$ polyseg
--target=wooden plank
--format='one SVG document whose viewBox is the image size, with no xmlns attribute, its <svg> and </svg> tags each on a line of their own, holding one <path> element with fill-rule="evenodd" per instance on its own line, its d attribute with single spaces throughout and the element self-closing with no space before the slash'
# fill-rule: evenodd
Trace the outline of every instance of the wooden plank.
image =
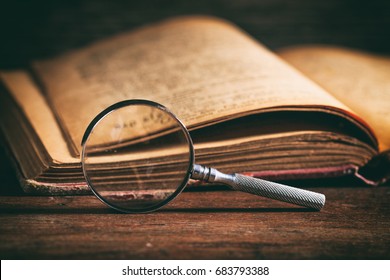
<svg viewBox="0 0 390 280">
<path fill-rule="evenodd" d="M 234 22 L 258 40 L 272 49 L 299 44 L 328 44 L 339 45 L 388 54 L 390 50 L 390 2 L 385 0 L 351 2 L 334 0 L 322 1 L 300 0 L 291 1 L 283 0 L 265 0 L 261 1 L 251 0 L 242 1 L 228 0 L 211 1 L 207 0 L 189 1 L 115 1 L 97 0 L 59 1 L 42 0 L 38 1 L 4 1 L 0 11 L 0 31 L 2 42 L 0 46 L 0 69 L 24 67 L 32 60 L 54 56 L 100 39 L 169 17 L 193 14 L 204 14 L 220 17 Z"/>
<path fill-rule="evenodd" d="M 90 196 L 58 197 L 34 197 L 4 196 L 0 197 L 0 258 L 6 259 L 185 259 L 388 259 L 390 255 L 390 187 L 375 188 L 317 188 L 313 189 L 327 194 L 327 204 L 320 213 L 287 204 L 232 191 L 184 192 L 172 204 L 155 213 L 131 215 L 118 213 L 109 209 L 94 197 Z"/>
</svg>

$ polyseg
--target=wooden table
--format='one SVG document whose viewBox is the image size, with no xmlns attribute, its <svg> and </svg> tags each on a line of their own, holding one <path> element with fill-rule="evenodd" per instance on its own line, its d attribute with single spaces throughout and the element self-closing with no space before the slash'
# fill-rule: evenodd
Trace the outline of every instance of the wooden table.
<svg viewBox="0 0 390 280">
<path fill-rule="evenodd" d="M 314 188 L 315 191 L 323 192 L 327 197 L 327 202 L 321 213 L 242 193 L 221 190 L 184 192 L 170 205 L 155 213 L 134 215 L 117 213 L 109 209 L 93 196 L 49 197 L 0 196 L 0 258 L 5 259 L 180 259 L 388 259 L 390 255 L 390 188 L 336 187 L 338 188 Z"/>
</svg>

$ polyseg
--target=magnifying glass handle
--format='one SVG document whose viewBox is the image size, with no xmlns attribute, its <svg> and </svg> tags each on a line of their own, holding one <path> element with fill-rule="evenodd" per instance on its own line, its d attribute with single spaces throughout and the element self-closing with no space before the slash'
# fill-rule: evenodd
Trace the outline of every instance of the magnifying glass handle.
<svg viewBox="0 0 390 280">
<path fill-rule="evenodd" d="M 319 210 L 325 205 L 325 195 L 318 193 L 268 181 L 247 176 L 239 174 L 224 174 L 215 169 L 195 164 L 191 178 L 207 182 L 220 183 L 228 185 L 235 190 L 249 193 L 277 200 L 303 206 L 314 209 Z"/>
</svg>

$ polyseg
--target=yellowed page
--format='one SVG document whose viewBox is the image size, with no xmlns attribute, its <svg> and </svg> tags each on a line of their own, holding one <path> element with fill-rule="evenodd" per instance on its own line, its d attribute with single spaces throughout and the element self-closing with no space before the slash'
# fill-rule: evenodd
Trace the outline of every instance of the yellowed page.
<svg viewBox="0 0 390 280">
<path fill-rule="evenodd" d="M 147 99 L 161 103 L 171 109 L 189 128 L 228 118 L 235 115 L 277 106 L 318 105 L 332 106 L 349 110 L 345 106 L 318 86 L 231 24 L 221 20 L 204 17 L 184 17 L 149 26 L 99 42 L 86 48 L 66 54 L 55 59 L 35 64 L 38 76 L 44 86 L 49 100 L 54 107 L 58 118 L 64 123 L 65 130 L 73 141 L 77 149 L 85 129 L 94 116 L 111 104 L 127 99 Z"/>
<path fill-rule="evenodd" d="M 378 56 L 366 53 L 339 48 L 331 47 L 326 47 L 306 46 L 286 49 L 279 52 L 280 56 L 302 72 L 311 79 L 315 81 L 335 97 L 353 110 L 373 128 L 379 140 L 380 146 L 380 150 L 390 149 L 390 57 Z"/>
<path fill-rule="evenodd" d="M 66 142 L 62 136 L 61 131 L 48 104 L 27 73 L 23 71 L 13 71 L 11 72 L 0 72 L 0 78 L 9 90 L 10 93 L 21 108 L 51 157 L 56 163 L 74 163 L 81 161 L 77 158 L 73 158 L 70 154 Z"/>
</svg>

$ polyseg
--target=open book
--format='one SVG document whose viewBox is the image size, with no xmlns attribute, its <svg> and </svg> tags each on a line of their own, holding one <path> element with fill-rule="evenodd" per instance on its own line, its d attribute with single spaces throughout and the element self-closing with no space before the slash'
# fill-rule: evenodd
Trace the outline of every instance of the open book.
<svg viewBox="0 0 390 280">
<path fill-rule="evenodd" d="M 196 162 L 217 168 L 226 173 L 237 172 L 270 179 L 318 178 L 356 175 L 369 184 L 383 183 L 389 178 L 390 160 L 387 151 L 390 147 L 390 59 L 338 48 L 320 47 L 295 47 L 273 53 L 232 24 L 220 19 L 205 17 L 181 17 L 148 26 L 95 43 L 82 49 L 71 51 L 53 59 L 34 62 L 30 70 L 1 72 L 0 113 L 2 139 L 14 161 L 25 190 L 43 193 L 82 193 L 88 190 L 82 174 L 80 158 L 82 136 L 90 121 L 102 110 L 116 102 L 129 99 L 147 99 L 163 104 L 178 116 L 190 131 L 195 145 Z"/>
</svg>

